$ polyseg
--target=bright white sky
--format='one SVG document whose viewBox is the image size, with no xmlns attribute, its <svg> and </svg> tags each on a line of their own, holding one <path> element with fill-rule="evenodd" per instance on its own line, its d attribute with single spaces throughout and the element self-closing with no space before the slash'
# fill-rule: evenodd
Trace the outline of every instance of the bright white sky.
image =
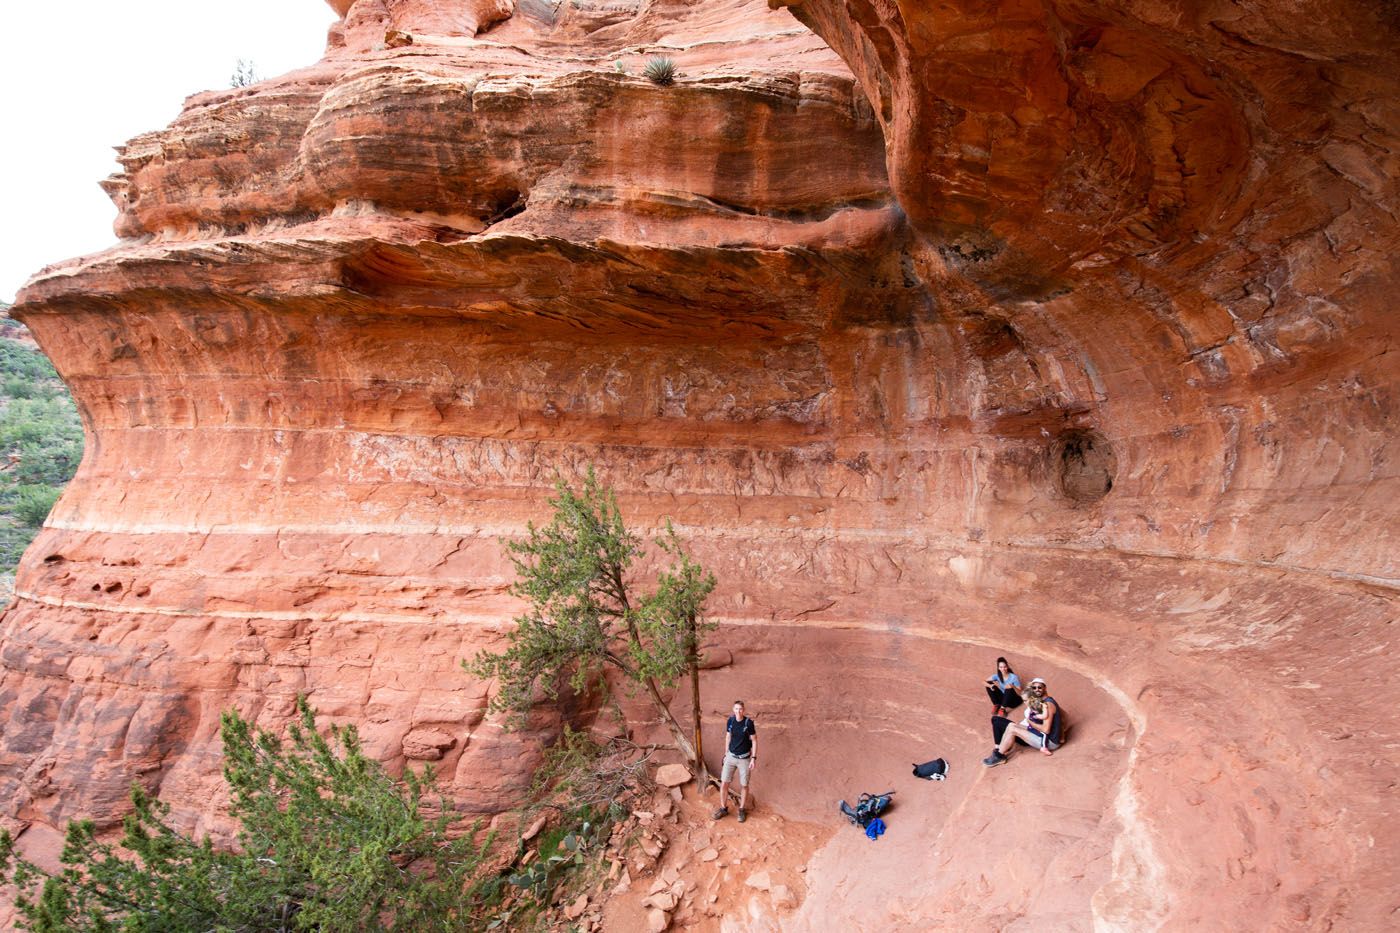
<svg viewBox="0 0 1400 933">
<path fill-rule="evenodd" d="M 316 62 L 323 53 L 326 33 L 335 16 L 324 0 L 11 0 L 5 3 L 6 48 L 0 56 L 0 196 L 5 209 L 0 244 L 0 298 L 9 302 L 26 279 L 46 264 L 106 248 L 116 242 L 111 228 L 117 212 L 97 183 L 116 170 L 113 147 L 144 131 L 161 128 L 178 115 L 184 97 L 202 90 L 227 87 L 238 58 L 251 59 L 261 77 L 272 77 Z"/>
</svg>

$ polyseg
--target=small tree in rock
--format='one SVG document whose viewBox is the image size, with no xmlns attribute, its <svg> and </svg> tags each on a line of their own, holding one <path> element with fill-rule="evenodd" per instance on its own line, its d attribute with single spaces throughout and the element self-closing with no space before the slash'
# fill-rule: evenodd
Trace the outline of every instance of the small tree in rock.
<svg viewBox="0 0 1400 933">
<path fill-rule="evenodd" d="M 656 577 L 654 588 L 644 593 L 632 577 L 632 565 L 643 552 L 643 541 L 626 529 L 612 491 L 600 486 L 591 468 L 577 494 L 561 480 L 556 485 L 552 521 L 542 528 L 530 523 L 526 540 L 507 544 L 518 578 L 511 591 L 529 602 L 530 610 L 518 619 L 503 653 L 482 652 L 464 666 L 476 676 L 498 681 L 490 709 L 510 713 L 508 725 L 519 727 L 540 695 L 554 700 L 563 682 L 580 692 L 598 683 L 607 667 L 620 672 L 627 683 L 645 692 L 680 750 L 704 781 L 708 776 L 697 742 L 691 743 L 662 695 L 684 675 L 698 670 L 700 636 L 715 625 L 701 621 L 703 604 L 717 582 L 683 548 L 669 522 L 654 544 L 670 562 Z M 693 713 L 699 730 L 698 695 Z"/>
</svg>

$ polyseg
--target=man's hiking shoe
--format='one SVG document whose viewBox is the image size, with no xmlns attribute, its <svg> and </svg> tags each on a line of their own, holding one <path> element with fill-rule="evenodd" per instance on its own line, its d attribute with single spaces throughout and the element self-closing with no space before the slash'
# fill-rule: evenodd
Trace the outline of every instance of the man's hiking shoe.
<svg viewBox="0 0 1400 933">
<path fill-rule="evenodd" d="M 715 810 L 712 815 L 712 819 L 717 820 L 725 817 L 728 815 L 729 811 L 725 805 Z"/>
<path fill-rule="evenodd" d="M 997 750 L 994 750 L 991 755 L 983 759 L 983 764 L 988 767 L 994 767 L 1004 763 L 1008 760 L 1008 756 L 1001 753 Z"/>
<path fill-rule="evenodd" d="M 739 808 L 737 816 L 738 822 L 742 823 L 746 821 L 746 810 L 743 808 Z"/>
</svg>

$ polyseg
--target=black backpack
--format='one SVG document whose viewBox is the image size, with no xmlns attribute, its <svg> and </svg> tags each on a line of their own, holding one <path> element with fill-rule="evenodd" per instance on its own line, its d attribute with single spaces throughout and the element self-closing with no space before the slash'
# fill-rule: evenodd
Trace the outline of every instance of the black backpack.
<svg viewBox="0 0 1400 933">
<path fill-rule="evenodd" d="M 945 759 L 939 758 L 928 762 L 913 765 L 913 775 L 917 777 L 930 780 L 941 781 L 946 779 L 948 767 Z"/>
<path fill-rule="evenodd" d="M 856 805 L 853 809 L 844 799 L 840 802 L 840 810 L 855 826 L 864 827 L 888 808 L 894 791 L 890 791 L 882 794 L 861 793 Z"/>
</svg>

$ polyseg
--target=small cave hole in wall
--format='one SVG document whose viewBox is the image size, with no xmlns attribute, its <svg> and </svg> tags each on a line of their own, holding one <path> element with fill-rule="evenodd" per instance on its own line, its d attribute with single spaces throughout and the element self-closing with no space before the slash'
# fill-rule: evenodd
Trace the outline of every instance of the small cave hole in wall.
<svg viewBox="0 0 1400 933">
<path fill-rule="evenodd" d="M 1105 438 L 1095 432 L 1075 430 L 1061 435 L 1051 450 L 1051 468 L 1059 490 L 1064 496 L 1077 503 L 1091 503 L 1103 498 L 1112 490 L 1116 469 L 1116 458 L 1111 446 Z"/>
</svg>

